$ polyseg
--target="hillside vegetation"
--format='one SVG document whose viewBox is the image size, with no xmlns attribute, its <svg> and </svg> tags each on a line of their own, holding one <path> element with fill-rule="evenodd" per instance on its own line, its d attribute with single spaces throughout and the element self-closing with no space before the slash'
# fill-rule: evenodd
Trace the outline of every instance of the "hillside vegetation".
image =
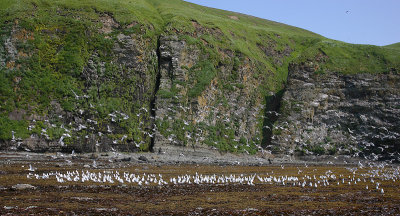
<svg viewBox="0 0 400 216">
<path fill-rule="evenodd" d="M 396 43 L 392 44 L 385 46 L 383 47 L 395 49 L 400 49 L 400 43 Z"/>
<path fill-rule="evenodd" d="M 229 91 L 244 88 L 243 83 L 236 82 L 238 76 L 234 69 L 248 64 L 255 68 L 252 77 L 260 83 L 254 86 L 255 103 L 266 103 L 266 97 L 271 93 L 277 93 L 283 89 L 286 82 L 290 63 L 313 62 L 317 73 L 335 72 L 348 74 L 361 73 L 377 73 L 398 72 L 400 67 L 400 51 L 398 44 L 385 47 L 349 44 L 325 38 L 322 36 L 296 27 L 241 14 L 204 7 L 178 0 L 2 0 L 0 7 L 0 140 L 7 141 L 17 138 L 25 139 L 33 135 L 46 136 L 47 140 L 57 142 L 63 141 L 66 145 L 78 142 L 91 134 L 106 133 L 112 124 L 115 132 L 107 136 L 111 140 L 119 140 L 123 145 L 130 141 L 146 152 L 151 146 L 151 138 L 144 131 L 152 128 L 151 112 L 142 112 L 152 108 L 151 102 L 156 95 L 157 58 L 152 52 L 157 49 L 160 35 L 176 35 L 182 40 L 201 51 L 199 62 L 192 68 L 191 87 L 188 93 L 188 98 L 198 98 L 214 79 L 218 79 L 220 88 Z M 117 62 L 116 57 L 112 54 L 116 44 L 121 44 L 121 35 L 129 35 L 139 44 L 135 56 L 136 66 L 129 67 Z M 216 133 L 208 143 L 224 143 L 215 146 L 225 151 L 238 151 L 230 142 Z M 91 63 L 98 72 L 97 79 L 85 77 L 85 72 Z M 220 65 L 233 65 L 233 70 L 228 77 L 219 70 Z M 259 143 L 254 139 L 253 144 L 241 149 L 251 152 L 255 152 Z M 95 126 L 81 125 L 81 118 L 97 122 Z M 64 137 L 68 130 L 80 127 L 73 137 Z M 185 131 L 176 131 L 177 136 L 184 137 Z M 110 23 L 99 21 L 105 17 L 111 19 Z M 233 132 L 221 130 L 221 133 L 231 134 L 233 140 Z M 169 92 L 158 92 L 168 96 Z M 263 126 L 261 117 L 259 127 Z"/>
</svg>

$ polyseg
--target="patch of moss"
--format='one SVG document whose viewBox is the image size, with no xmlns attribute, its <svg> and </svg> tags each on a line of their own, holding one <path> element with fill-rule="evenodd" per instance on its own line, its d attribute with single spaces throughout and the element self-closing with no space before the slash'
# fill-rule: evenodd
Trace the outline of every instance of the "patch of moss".
<svg viewBox="0 0 400 216">
<path fill-rule="evenodd" d="M 192 98 L 199 96 L 210 84 L 210 82 L 214 79 L 217 74 L 217 72 L 212 62 L 208 61 L 202 61 L 204 62 L 200 62 L 194 66 L 190 69 L 189 73 L 193 73 L 195 78 L 194 85 L 191 89 L 189 89 L 188 95 L 191 99 Z"/>
</svg>

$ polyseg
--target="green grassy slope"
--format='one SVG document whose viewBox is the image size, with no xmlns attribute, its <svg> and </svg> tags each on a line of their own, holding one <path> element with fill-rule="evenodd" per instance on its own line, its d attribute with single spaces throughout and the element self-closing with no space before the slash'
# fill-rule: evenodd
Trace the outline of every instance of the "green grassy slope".
<svg viewBox="0 0 400 216">
<path fill-rule="evenodd" d="M 2 16 L 1 20 L 2 24 L 7 20 L 12 20 L 16 18 L 22 18 L 33 19 L 32 14 L 36 14 L 43 9 L 49 10 L 64 9 L 77 11 L 95 20 L 97 15 L 93 12 L 109 12 L 122 26 L 127 25 L 135 21 L 149 27 L 144 34 L 149 37 L 153 37 L 163 32 L 191 33 L 195 30 L 190 21 L 195 21 L 206 28 L 216 28 L 223 34 L 223 38 L 218 40 L 210 35 L 205 35 L 204 39 L 208 42 L 221 48 L 226 48 L 239 51 L 269 67 L 273 66 L 256 44 L 275 43 L 277 51 L 287 45 L 292 46 L 296 52 L 295 57 L 303 53 L 301 60 L 309 58 L 321 49 L 331 57 L 326 64 L 326 69 L 349 73 L 366 72 L 376 72 L 388 69 L 388 65 L 399 65 L 397 58 L 398 52 L 383 47 L 347 44 L 338 41 L 330 40 L 311 32 L 298 28 L 258 18 L 232 12 L 209 8 L 178 0 L 163 1 L 157 0 L 134 0 L 130 1 L 118 0 L 81 1 L 77 0 L 57 0 L 53 1 L 39 0 L 21 0 L 13 1 L 7 0 L 0 3 Z M 39 14 L 44 19 L 53 20 L 48 14 Z M 283 71 L 283 81 L 286 73 Z M 307 49 L 307 53 L 302 52 Z"/>
<path fill-rule="evenodd" d="M 389 48 L 370 45 L 364 45 L 350 44 L 338 41 L 330 40 L 322 40 L 307 49 L 302 54 L 298 61 L 315 60 L 315 57 L 322 53 L 328 59 L 320 64 L 319 72 L 331 71 L 348 74 L 363 73 L 381 73 L 393 71 L 399 71 L 400 65 L 400 60 L 399 58 L 400 54 L 399 50 Z"/>
<path fill-rule="evenodd" d="M 21 55 L 29 54 L 28 58 L 19 58 L 14 65 L 0 66 L 0 140 L 11 140 L 11 130 L 19 137 L 25 138 L 34 133 L 40 133 L 41 123 L 37 123 L 36 131 L 27 131 L 28 122 L 24 120 L 10 120 L 7 115 L 14 110 L 23 109 L 39 115 L 47 115 L 52 101 L 57 100 L 65 111 L 72 111 L 81 106 L 89 106 L 74 99 L 73 91 L 82 96 L 85 83 L 81 77 L 81 73 L 93 52 L 98 53 L 101 61 L 111 62 L 109 54 L 117 33 L 136 34 L 148 43 L 145 50 L 156 49 L 158 37 L 162 34 L 177 34 L 180 38 L 197 47 L 207 56 L 207 63 L 198 64 L 201 69 L 213 71 L 219 64 L 242 64 L 244 56 L 256 66 L 261 82 L 257 93 L 264 96 L 269 92 L 279 92 L 286 81 L 289 63 L 294 62 L 317 61 L 320 55 L 327 56 L 319 64 L 319 72 L 334 71 L 344 73 L 377 73 L 400 70 L 400 50 L 384 47 L 349 44 L 328 39 L 315 33 L 291 26 L 246 15 L 204 7 L 178 0 L 4 0 L 0 2 L 0 44 L 4 45 L 16 24 L 27 31 L 22 37 L 23 43 L 16 44 Z M 95 105 L 100 103 L 103 107 L 96 110 L 100 121 L 118 107 L 122 107 L 125 113 L 135 116 L 127 105 L 129 103 L 125 97 L 114 98 L 111 90 L 121 83 L 104 83 L 105 96 L 97 101 L 90 101 Z M 110 14 L 121 26 L 115 32 L 110 34 L 108 39 L 98 33 L 97 29 L 102 25 L 98 22 L 99 16 L 104 13 Z M 197 97 L 211 81 L 212 77 L 205 73 L 199 73 L 195 82 L 199 84 L 188 94 L 193 97 Z M 133 139 L 137 142 L 143 141 L 135 136 L 138 119 L 132 118 L 120 126 L 130 131 L 128 139 Z M 64 131 L 57 129 L 49 129 L 51 138 L 58 139 Z M 225 59 L 221 53 L 224 49 L 234 52 L 235 59 Z M 5 48 L 0 45 L 0 60 L 6 53 Z M 113 73 L 113 68 L 108 66 L 107 71 Z M 138 23 L 133 27 L 127 27 L 133 23 Z M 145 105 L 137 103 L 137 108 Z M 152 75 L 151 68 L 147 74 Z M 220 76 L 218 72 L 212 76 Z M 229 85 L 229 79 L 224 85 Z"/>
<path fill-rule="evenodd" d="M 18 18 L 30 19 L 40 16 L 44 19 L 53 20 L 48 14 L 38 14 L 39 11 L 60 9 L 73 10 L 95 19 L 97 15 L 93 12 L 109 12 L 121 25 L 127 25 L 135 21 L 151 28 L 146 31 L 146 35 L 151 36 L 164 32 L 170 32 L 174 30 L 185 33 L 189 33 L 195 31 L 190 21 L 194 20 L 203 26 L 209 28 L 218 28 L 224 35 L 223 40 L 215 41 L 215 38 L 209 38 L 211 43 L 234 50 L 236 49 L 257 60 L 264 61 L 262 51 L 257 47 L 257 43 L 264 43 L 266 38 L 273 40 L 279 45 L 290 42 L 303 43 L 309 51 L 324 49 L 332 55 L 332 65 L 327 67 L 338 70 L 333 65 L 339 62 L 351 64 L 347 72 L 358 72 L 357 68 L 352 68 L 353 61 L 359 61 L 360 65 L 366 63 L 365 67 L 369 68 L 370 64 L 365 62 L 365 58 L 356 55 L 365 55 L 370 52 L 378 59 L 384 58 L 387 64 L 398 64 L 394 58 L 398 53 L 384 48 L 397 48 L 398 44 L 381 47 L 349 44 L 327 39 L 315 33 L 291 26 L 246 15 L 196 5 L 179 0 L 162 1 L 158 0 L 133 0 L 129 1 L 119 0 L 89 0 L 85 1 L 73 0 L 56 0 L 52 1 L 42 0 L 5 0 L 0 3 L 2 23 Z M 274 34 L 288 38 L 273 38 Z M 373 68 L 365 72 L 376 72 Z M 314 45 L 311 50 L 309 45 Z M 347 62 L 342 60 L 349 58 Z M 308 45 L 306 40 L 310 41 Z M 309 57 L 308 53 L 305 58 Z"/>
<path fill-rule="evenodd" d="M 391 45 L 384 46 L 385 48 L 400 49 L 400 41 L 399 43 L 389 44 Z"/>
</svg>

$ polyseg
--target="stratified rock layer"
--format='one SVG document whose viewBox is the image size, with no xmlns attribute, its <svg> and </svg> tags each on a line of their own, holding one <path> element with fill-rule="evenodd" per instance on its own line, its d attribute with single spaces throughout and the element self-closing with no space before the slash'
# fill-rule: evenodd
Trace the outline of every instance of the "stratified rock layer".
<svg viewBox="0 0 400 216">
<path fill-rule="evenodd" d="M 366 156 L 372 159 L 389 158 L 397 160 L 400 146 L 400 85 L 399 87 L 400 76 L 395 73 L 373 74 L 362 74 L 345 75 L 337 73 L 328 73 L 318 74 L 308 63 L 298 65 L 291 65 L 287 88 L 282 100 L 281 115 L 274 129 L 274 145 L 287 153 L 294 153 L 296 150 L 307 154 L 346 154 L 360 156 Z"/>
</svg>

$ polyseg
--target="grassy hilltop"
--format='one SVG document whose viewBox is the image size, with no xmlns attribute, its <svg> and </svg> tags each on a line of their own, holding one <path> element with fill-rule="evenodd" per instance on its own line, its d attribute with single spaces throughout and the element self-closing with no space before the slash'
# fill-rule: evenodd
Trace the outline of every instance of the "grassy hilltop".
<svg viewBox="0 0 400 216">
<path fill-rule="evenodd" d="M 233 83 L 237 78 L 234 69 L 227 79 L 223 79 L 218 69 L 218 65 L 242 65 L 246 58 L 255 68 L 254 78 L 260 80 L 260 85 L 255 86 L 257 95 L 265 96 L 270 92 L 276 93 L 283 89 L 288 75 L 289 64 L 311 61 L 316 63 L 317 73 L 335 72 L 348 74 L 398 72 L 400 68 L 400 54 L 399 43 L 385 47 L 349 44 L 329 39 L 309 31 L 275 22 L 237 13 L 204 7 L 178 0 L 8 0 L 2 0 L 0 6 L 0 140 L 11 140 L 13 130 L 16 137 L 24 139 L 34 134 L 43 134 L 44 128 L 49 140 L 59 140 L 64 132 L 63 121 L 54 119 L 49 122 L 44 118 L 34 122 L 34 127 L 28 128 L 32 123 L 28 116 L 45 116 L 56 115 L 51 111 L 59 104 L 62 110 L 68 113 L 77 113 L 79 109 L 89 110 L 86 115 L 99 123 L 95 131 L 107 131 L 110 115 L 116 110 L 121 110 L 132 118 L 115 123 L 120 130 L 109 138 L 123 140 L 123 135 L 128 134 L 126 139 L 140 144 L 141 150 L 149 150 L 150 138 L 144 135 L 139 128 L 151 126 L 142 126 L 137 122 L 149 120 L 150 113 L 139 115 L 141 107 L 151 108 L 150 102 L 154 96 L 153 89 L 140 93 L 132 103 L 132 96 L 139 90 L 119 88 L 137 82 L 140 76 L 146 76 L 149 83 L 147 89 L 155 88 L 157 57 L 146 57 L 152 50 L 157 50 L 159 35 L 175 35 L 189 44 L 198 47 L 203 54 L 201 64 L 196 65 L 191 88 L 188 95 L 193 98 L 198 97 L 213 80 L 220 77 L 221 88 L 232 90 L 244 87 L 239 83 Z M 120 33 L 134 37 L 142 44 L 139 53 L 143 53 L 142 61 L 146 61 L 143 71 L 144 75 L 127 76 L 116 72 L 122 69 L 115 65 L 111 54 L 115 42 Z M 99 62 L 105 62 L 105 71 L 102 80 L 96 83 L 97 87 L 89 86 L 81 76 L 94 52 Z M 112 17 L 116 22 L 111 31 L 98 31 L 105 25 L 98 21 L 104 15 Z M 11 118 L 10 113 L 23 110 L 23 118 Z M 89 135 L 88 129 L 77 132 L 82 137 Z M 89 95 L 87 100 L 78 100 L 76 95 Z M 220 150 L 235 151 L 234 148 L 217 146 Z M 66 144 L 78 141 L 73 137 L 65 139 Z M 225 53 L 233 53 L 233 57 L 226 57 Z M 250 146 L 248 151 L 255 150 L 256 146 Z"/>
</svg>

